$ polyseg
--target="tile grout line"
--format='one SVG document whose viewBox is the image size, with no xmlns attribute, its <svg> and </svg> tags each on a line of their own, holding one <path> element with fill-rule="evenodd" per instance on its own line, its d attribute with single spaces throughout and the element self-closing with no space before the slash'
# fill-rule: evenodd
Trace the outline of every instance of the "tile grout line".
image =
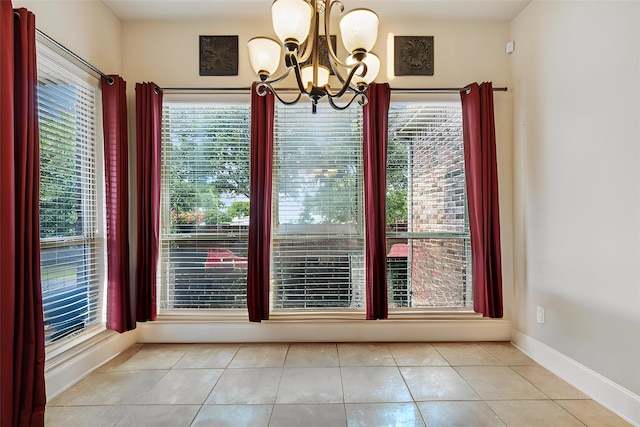
<svg viewBox="0 0 640 427">
<path fill-rule="evenodd" d="M 558 415 L 562 417 L 568 415 L 574 420 L 581 425 L 588 425 L 586 421 L 584 422 L 557 402 L 578 400 L 590 402 L 594 400 L 589 398 L 584 399 L 566 398 L 554 399 L 547 393 L 542 390 L 546 387 L 546 383 L 539 383 L 543 385 L 538 386 L 528 379 L 516 369 L 521 366 L 540 366 L 536 364 L 526 364 L 510 363 L 518 360 L 515 355 L 503 352 L 502 348 L 493 348 L 489 349 L 477 344 L 480 349 L 490 355 L 500 363 L 496 365 L 492 364 L 469 364 L 453 365 L 436 347 L 432 345 L 433 350 L 447 363 L 446 367 L 451 368 L 478 397 L 478 401 L 466 399 L 450 400 L 440 400 L 436 399 L 424 401 L 435 403 L 453 402 L 457 401 L 462 402 L 482 402 L 496 418 L 506 425 L 506 421 L 496 412 L 490 402 L 551 402 L 559 408 L 564 415 Z M 491 368 L 502 367 L 507 367 L 509 372 L 516 375 L 512 379 L 518 378 L 528 384 L 534 389 L 538 391 L 543 398 L 531 398 L 521 399 L 505 397 L 501 399 L 486 399 L 482 398 L 468 380 L 460 372 L 459 370 L 467 367 Z M 124 360 L 108 368 L 109 370 L 102 372 L 94 372 L 97 379 L 100 375 L 123 374 L 121 373 L 142 372 L 165 371 L 163 375 L 161 376 L 148 387 L 144 387 L 141 389 L 148 388 L 139 396 L 137 403 L 95 403 L 76 405 L 60 405 L 59 408 L 66 408 L 70 409 L 75 408 L 80 409 L 90 407 L 114 408 L 113 410 L 117 413 L 116 409 L 122 409 L 118 416 L 110 415 L 113 425 L 122 425 L 123 420 L 131 418 L 131 414 L 123 409 L 149 406 L 154 407 L 177 407 L 183 405 L 178 403 L 170 403 L 166 404 L 156 403 L 141 403 L 145 396 L 149 395 L 152 389 L 171 372 L 176 372 L 182 370 L 176 367 L 181 361 L 186 360 L 187 355 L 195 349 L 196 345 L 192 343 L 168 369 L 154 369 L 152 359 L 142 368 L 134 370 L 120 370 L 119 367 L 124 364 L 146 347 L 153 350 L 153 346 L 148 347 L 144 344 L 138 348 Z M 345 390 L 345 382 L 343 374 L 343 368 L 384 368 L 390 366 L 382 364 L 370 365 L 366 363 L 372 357 L 361 359 L 365 362 L 359 362 L 355 365 L 343 366 L 344 360 L 340 357 L 339 344 L 333 343 L 338 359 L 338 369 L 340 381 L 340 385 L 342 389 L 342 405 L 344 416 L 346 421 L 345 426 L 349 423 Z M 414 408 L 419 414 L 415 414 L 416 420 L 421 420 L 426 427 L 426 416 L 421 410 L 409 385 L 407 377 L 402 373 L 402 368 L 406 367 L 410 368 L 414 365 L 404 366 L 398 365 L 400 354 L 396 358 L 388 343 L 384 343 L 384 347 L 391 358 L 393 365 L 401 376 L 404 386 L 407 390 Z M 207 400 L 225 373 L 229 372 L 229 367 L 241 349 L 247 343 L 243 343 L 237 347 L 222 369 L 222 373 L 217 377 L 203 401 L 199 404 L 183 404 L 194 407 L 195 413 L 192 417 L 188 425 L 194 425 L 199 416 L 206 405 Z M 275 393 L 274 401 L 270 404 L 270 411 L 268 415 L 268 424 L 274 420 L 275 408 L 277 404 L 277 399 L 283 385 L 283 381 L 284 371 L 288 358 L 291 353 L 293 343 L 287 343 L 286 349 L 282 363 L 279 369 L 280 373 Z M 364 401 L 362 402 L 354 402 L 353 405 L 369 405 L 404 404 L 409 402 L 374 402 Z M 321 402 L 315 402 L 311 403 L 299 403 L 281 404 L 293 406 L 300 405 L 302 406 L 307 405 L 311 406 L 324 404 Z M 335 368 L 335 366 L 302 366 L 299 368 Z M 440 367 L 438 366 L 433 366 L 415 362 L 415 367 Z M 533 375 L 536 371 L 526 371 L 531 378 L 538 379 L 538 375 Z M 252 404 L 244 403 L 226 404 L 236 406 L 252 406 Z M 85 389 L 86 394 L 91 392 L 92 387 L 85 386 L 79 390 Z M 178 355 L 178 352 L 172 350 L 168 354 Z M 205 368 L 203 367 L 199 369 L 217 370 L 220 368 Z M 96 392 L 93 400 L 97 402 L 95 398 L 102 395 Z M 198 370 L 198 368 L 185 368 L 185 370 Z M 493 351 L 503 355 L 503 357 L 498 357 Z M 140 360 L 136 360 L 134 365 L 140 365 Z M 345 353 L 344 355 L 348 360 L 350 353 Z M 265 418 L 267 413 L 267 409 L 265 406 L 264 411 Z M 365 351 L 363 355 L 367 355 L 371 356 L 371 354 Z M 259 366 L 260 369 L 266 369 L 266 366 Z M 212 405 L 224 407 L 225 404 Z M 540 381 L 545 380 L 541 374 Z M 377 363 L 383 363 L 376 358 Z M 167 352 L 163 352 L 162 355 L 166 356 Z M 497 408 L 501 410 L 503 404 Z M 459 357 L 454 355 L 454 360 Z M 162 359 L 167 361 L 167 356 Z M 553 388 L 553 382 L 549 387 Z M 541 367 L 546 373 L 548 371 Z M 558 395 L 565 395 L 563 392 Z M 101 402 L 108 402 L 106 399 Z M 169 360 L 173 360 L 173 355 Z M 70 414 L 74 414 L 73 410 Z M 82 401 L 89 401 L 85 399 Z"/>
</svg>

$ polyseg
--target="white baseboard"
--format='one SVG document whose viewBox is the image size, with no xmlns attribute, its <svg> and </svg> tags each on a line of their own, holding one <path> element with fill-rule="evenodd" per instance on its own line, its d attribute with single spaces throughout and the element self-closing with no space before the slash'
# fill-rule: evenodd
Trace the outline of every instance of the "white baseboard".
<svg viewBox="0 0 640 427">
<path fill-rule="evenodd" d="M 51 360 L 47 360 L 45 367 L 45 379 L 47 399 L 50 400 L 103 364 L 137 342 L 137 329 L 123 334 L 118 334 L 112 331 L 104 331 L 89 339 L 79 345 L 68 350 Z"/>
<path fill-rule="evenodd" d="M 545 368 L 569 383 L 591 398 L 609 409 L 635 426 L 640 426 L 640 397 L 625 388 L 552 348 L 514 329 L 512 337 L 512 343 Z"/>
<path fill-rule="evenodd" d="M 138 342 L 145 343 L 172 342 L 180 343 L 215 342 L 409 342 L 468 341 L 510 341 L 512 324 L 509 320 L 476 318 L 472 319 L 430 320 L 383 320 L 373 321 L 359 320 L 307 321 L 267 321 L 259 323 L 244 321 L 231 322 L 163 320 L 138 324 Z"/>
</svg>

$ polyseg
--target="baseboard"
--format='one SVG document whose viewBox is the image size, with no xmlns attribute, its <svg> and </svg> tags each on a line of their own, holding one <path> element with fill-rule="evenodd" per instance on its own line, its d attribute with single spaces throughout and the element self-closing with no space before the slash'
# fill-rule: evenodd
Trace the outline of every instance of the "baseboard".
<svg viewBox="0 0 640 427">
<path fill-rule="evenodd" d="M 512 324 L 509 320 L 476 318 L 472 319 L 428 320 L 381 320 L 373 321 L 359 320 L 307 321 L 269 321 L 258 323 L 243 321 L 234 322 L 162 320 L 138 324 L 138 342 L 145 343 L 170 342 L 182 343 L 189 342 L 365 342 L 413 342 L 472 341 L 510 341 Z"/>
<path fill-rule="evenodd" d="M 591 398 L 604 406 L 635 426 L 640 426 L 640 396 L 639 396 L 587 367 L 568 357 L 562 353 L 514 329 L 512 337 L 513 344 L 541 365 L 569 383 Z"/>
<path fill-rule="evenodd" d="M 137 342 L 137 329 L 123 334 L 118 334 L 112 331 L 104 331 L 74 348 L 69 349 L 52 360 L 47 360 L 45 371 L 45 379 L 47 399 L 50 400 L 115 356 Z"/>
</svg>

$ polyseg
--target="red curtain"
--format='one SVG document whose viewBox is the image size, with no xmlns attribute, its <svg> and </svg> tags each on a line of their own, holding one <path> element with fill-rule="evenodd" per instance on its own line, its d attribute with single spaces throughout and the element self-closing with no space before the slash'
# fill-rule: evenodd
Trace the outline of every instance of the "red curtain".
<svg viewBox="0 0 640 427">
<path fill-rule="evenodd" d="M 2 183 L 1 200 L 4 214 L 0 230 L 2 235 L 1 256 L 2 276 L 0 306 L 1 320 L 0 383 L 1 396 L 0 426 L 43 426 L 46 400 L 44 377 L 44 328 L 40 272 L 39 195 L 39 149 L 35 23 L 35 16 L 25 9 L 18 9 L 14 17 L 11 1 L 0 1 L 0 146 Z"/>
<path fill-rule="evenodd" d="M 14 336 L 15 313 L 14 309 L 16 277 L 15 270 L 15 245 L 4 242 L 15 242 L 15 197 L 14 174 L 14 52 L 13 38 L 14 26 L 14 16 L 11 2 L 0 1 L 0 163 L 4 166 L 0 168 L 0 204 L 4 209 L 3 219 L 0 223 L 0 274 L 2 278 L 0 284 L 0 426 L 13 426 L 13 417 L 14 395 L 13 388 L 14 368 L 13 364 L 15 343 Z"/>
<path fill-rule="evenodd" d="M 370 84 L 367 91 L 368 101 L 363 110 L 364 200 L 366 244 L 366 259 L 365 263 L 366 277 L 366 318 L 371 320 L 376 319 L 386 319 L 388 315 L 386 277 L 386 212 L 385 208 L 386 190 L 386 166 L 388 135 L 388 115 L 390 100 L 390 89 L 388 83 L 380 84 Z"/>
<path fill-rule="evenodd" d="M 155 83 L 136 83 L 136 119 L 137 215 L 136 299 L 136 320 L 141 321 L 154 320 L 156 316 L 156 277 L 158 257 L 161 167 L 161 137 L 162 93 Z"/>
<path fill-rule="evenodd" d="M 486 317 L 501 318 L 503 314 L 500 233 L 496 148 L 492 83 L 473 83 L 468 86 L 469 90 L 461 92 L 463 122 L 465 166 L 471 243 L 474 304 L 474 310 Z"/>
<path fill-rule="evenodd" d="M 119 332 L 125 332 L 136 327 L 131 304 L 129 265 L 129 246 L 128 163 L 128 138 L 126 92 L 126 82 L 119 76 L 113 74 L 111 83 L 103 76 L 101 80 L 104 141 L 107 253 L 107 273 L 108 278 L 106 314 L 107 328 Z"/>
<path fill-rule="evenodd" d="M 250 321 L 257 322 L 268 319 L 269 311 L 270 253 L 271 227 L 272 177 L 273 152 L 274 108 L 274 96 L 269 93 L 263 97 L 256 93 L 256 82 L 252 88 L 251 103 L 250 170 L 250 210 L 248 244 L 247 302 Z"/>
</svg>

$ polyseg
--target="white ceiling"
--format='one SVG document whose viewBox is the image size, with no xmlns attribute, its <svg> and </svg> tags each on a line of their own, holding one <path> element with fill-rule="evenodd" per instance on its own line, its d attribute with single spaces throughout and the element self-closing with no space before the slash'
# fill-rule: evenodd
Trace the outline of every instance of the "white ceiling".
<svg viewBox="0 0 640 427">
<path fill-rule="evenodd" d="M 401 18 L 419 15 L 426 20 L 481 20 L 510 21 L 532 0 L 342 0 L 346 10 L 362 7 L 366 7 L 376 11 L 380 17 Z M 121 21 L 138 20 L 172 20 L 241 17 L 268 17 L 272 0 L 101 0 Z"/>
</svg>

